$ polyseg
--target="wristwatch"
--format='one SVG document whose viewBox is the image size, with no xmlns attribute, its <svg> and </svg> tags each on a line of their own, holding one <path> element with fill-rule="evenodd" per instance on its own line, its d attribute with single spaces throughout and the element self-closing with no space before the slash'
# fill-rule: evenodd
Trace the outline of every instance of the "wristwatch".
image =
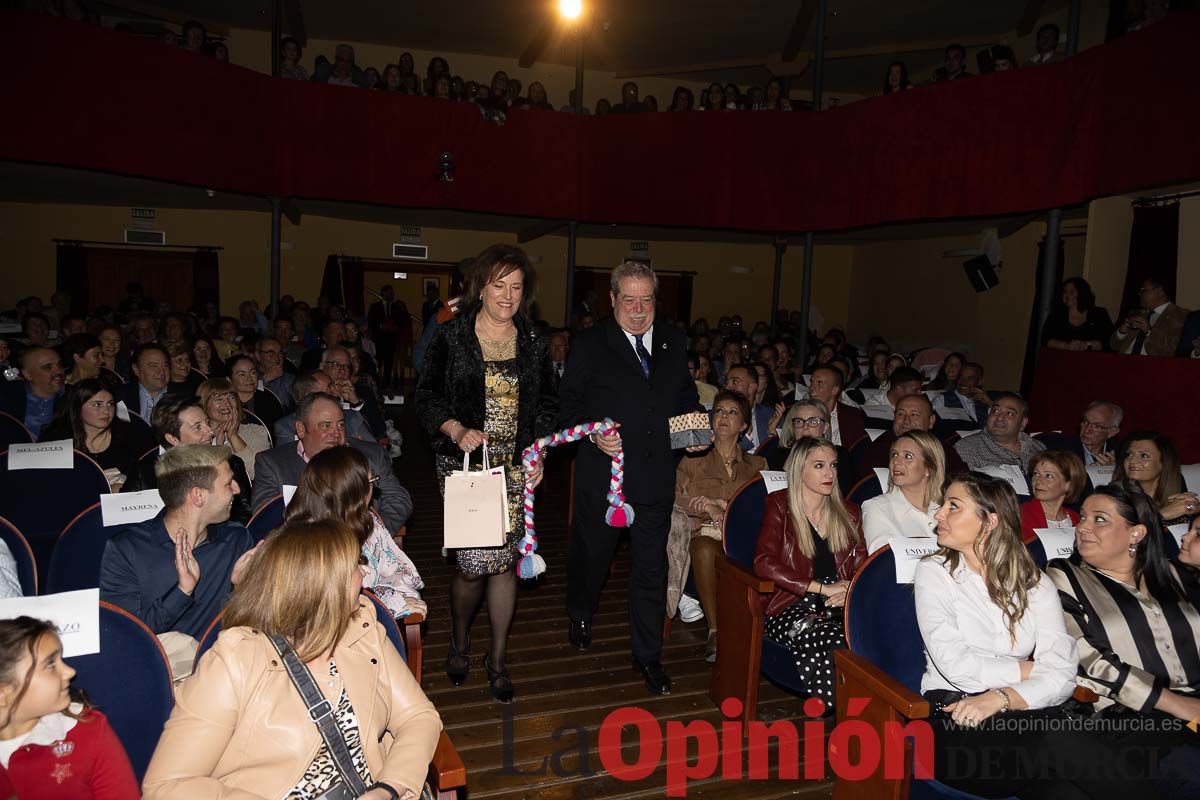
<svg viewBox="0 0 1200 800">
<path fill-rule="evenodd" d="M 377 782 L 367 787 L 368 792 L 378 789 L 383 790 L 388 793 L 389 800 L 399 800 L 400 795 L 395 788 L 388 784 L 381 782 Z"/>
</svg>

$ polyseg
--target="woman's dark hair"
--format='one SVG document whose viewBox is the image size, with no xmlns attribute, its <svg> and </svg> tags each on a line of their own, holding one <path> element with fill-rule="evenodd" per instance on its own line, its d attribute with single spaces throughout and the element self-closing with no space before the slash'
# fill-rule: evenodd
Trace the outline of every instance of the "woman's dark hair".
<svg viewBox="0 0 1200 800">
<path fill-rule="evenodd" d="M 925 388 L 933 390 L 949 388 L 949 380 L 946 374 L 946 363 L 952 358 L 958 358 L 961 372 L 962 367 L 966 365 L 967 359 L 964 354 L 957 352 L 950 352 L 944 359 L 935 377 Z"/>
<path fill-rule="evenodd" d="M 197 396 L 182 396 L 177 394 L 164 396 L 155 407 L 151 417 L 151 423 L 154 435 L 160 446 L 168 450 L 174 445 L 166 439 L 167 434 L 179 440 L 182 424 L 180 418 L 181 413 L 190 408 L 195 408 L 206 414 L 206 410 Z"/>
<path fill-rule="evenodd" d="M 235 352 L 223 363 L 227 374 L 232 376 L 237 363 L 244 360 L 250 362 L 253 367 L 257 369 L 257 363 L 254 358 L 244 353 L 239 352 Z"/>
<path fill-rule="evenodd" d="M 281 38 L 280 42 L 280 53 L 282 58 L 284 48 L 289 44 L 295 45 L 300 53 L 303 54 L 303 49 L 298 41 L 292 37 L 289 36 Z"/>
<path fill-rule="evenodd" d="M 763 386 L 764 392 L 762 404 L 772 408 L 779 402 L 779 392 L 774 375 L 764 362 L 760 361 L 751 361 L 742 365 L 747 366 L 754 371 L 754 378 L 756 382 L 760 380 L 757 369 L 761 368 L 766 377 L 766 384 Z"/>
<path fill-rule="evenodd" d="M 524 321 L 530 318 L 530 309 L 534 301 L 536 290 L 536 275 L 525 251 L 518 247 L 506 244 L 495 244 L 486 249 L 475 259 L 468 269 L 463 298 L 466 314 L 470 315 L 478 311 L 482 305 L 481 297 L 483 290 L 488 284 L 518 270 L 523 273 L 523 292 L 518 314 Z"/>
<path fill-rule="evenodd" d="M 36 667 L 36 644 L 47 634 L 57 635 L 57 629 L 54 623 L 25 616 L 20 616 L 12 619 L 0 620 L 0 683 L 18 683 L 20 687 L 8 709 L 6 717 L 0 721 L 0 728 L 9 725 L 13 715 L 28 689 Z M 17 663 L 26 656 L 30 658 L 31 663 L 28 670 L 22 678 L 14 674 Z M 64 713 L 76 719 L 80 718 L 68 710 Z M 73 700 L 79 699 L 73 696 Z"/>
<path fill-rule="evenodd" d="M 893 61 L 889 66 L 885 74 L 883 84 L 883 94 L 887 94 L 892 93 L 890 82 L 891 69 L 898 66 L 900 68 L 899 91 L 903 91 L 911 86 L 907 65 L 902 61 Z"/>
<path fill-rule="evenodd" d="M 1075 287 L 1077 294 L 1077 309 L 1082 312 L 1087 312 L 1095 307 L 1095 295 L 1088 281 L 1081 277 L 1072 277 L 1063 281 L 1060 289 L 1058 302 L 1061 304 L 1061 290 L 1070 284 Z"/>
<path fill-rule="evenodd" d="M 1187 599 L 1187 594 L 1171 569 L 1166 547 L 1166 537 L 1170 535 L 1162 526 L 1160 515 L 1153 499 L 1144 493 L 1136 482 L 1129 480 L 1118 480 L 1114 478 L 1111 483 L 1096 488 L 1092 496 L 1102 496 L 1110 498 L 1114 503 L 1120 516 L 1130 525 L 1144 525 L 1147 533 L 1137 544 L 1134 565 L 1134 577 L 1136 585 L 1144 580 L 1151 595 L 1160 601 L 1173 602 L 1180 599 Z M 1077 553 L 1071 558 L 1080 559 Z"/>
<path fill-rule="evenodd" d="M 713 401 L 713 410 L 721 402 L 731 402 L 736 404 L 738 408 L 742 418 L 743 425 L 752 425 L 752 421 L 750 405 L 747 399 L 742 395 L 736 392 L 730 390 L 722 389 L 715 394 Z"/>
<path fill-rule="evenodd" d="M 346 524 L 353 531 L 361 546 L 372 532 L 374 524 L 370 506 L 370 468 L 367 457 L 350 446 L 339 446 L 327 449 L 313 457 L 301 475 L 297 489 L 286 510 L 285 524 L 300 522 L 314 523 L 327 518 L 334 518 Z"/>
<path fill-rule="evenodd" d="M 676 110 L 681 98 L 686 98 L 685 110 L 692 110 L 694 103 L 694 96 L 690 89 L 683 86 L 677 86 L 674 91 L 671 104 L 670 110 Z"/>
<path fill-rule="evenodd" d="M 1127 479 L 1125 463 L 1131 445 L 1136 442 L 1148 441 L 1153 443 L 1159 451 L 1162 468 L 1156 486 L 1155 493 L 1150 499 L 1159 506 L 1163 505 L 1168 497 L 1184 491 L 1184 482 L 1180 466 L 1180 460 L 1175 446 L 1171 438 L 1157 431 L 1141 430 L 1131 433 L 1121 444 L 1115 460 L 1115 467 L 1112 480 L 1116 482 Z"/>
<path fill-rule="evenodd" d="M 62 413 L 70 422 L 74 447 L 79 450 L 86 452 L 86 434 L 82 417 L 82 407 L 100 392 L 108 393 L 116 400 L 106 382 L 98 378 L 89 378 L 78 382 L 70 393 L 66 406 Z M 110 424 L 110 431 L 118 422 L 115 413 Z"/>
</svg>

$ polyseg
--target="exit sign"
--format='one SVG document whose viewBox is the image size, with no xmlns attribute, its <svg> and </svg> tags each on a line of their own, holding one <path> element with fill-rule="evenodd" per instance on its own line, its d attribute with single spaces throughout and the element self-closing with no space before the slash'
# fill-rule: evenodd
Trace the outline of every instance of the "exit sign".
<svg viewBox="0 0 1200 800">
<path fill-rule="evenodd" d="M 132 227 L 136 229 L 148 230 L 153 228 L 156 220 L 156 209 L 152 208 L 135 208 L 131 208 L 131 213 Z"/>
<path fill-rule="evenodd" d="M 631 252 L 648 252 L 649 248 L 649 242 L 645 241 L 635 241 L 631 243 L 630 248 Z"/>
</svg>

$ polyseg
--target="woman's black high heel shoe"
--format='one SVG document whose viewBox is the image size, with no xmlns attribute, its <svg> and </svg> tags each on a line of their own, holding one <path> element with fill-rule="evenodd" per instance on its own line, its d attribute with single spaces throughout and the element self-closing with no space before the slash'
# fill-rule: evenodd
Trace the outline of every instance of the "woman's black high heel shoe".
<svg viewBox="0 0 1200 800">
<path fill-rule="evenodd" d="M 496 671 L 492 666 L 490 652 L 485 658 L 484 664 L 488 675 L 490 695 L 499 703 L 512 703 L 514 695 L 513 686 L 506 667 Z"/>
<path fill-rule="evenodd" d="M 468 677 L 470 665 L 469 652 L 470 648 L 469 644 L 460 652 L 451 640 L 445 664 L 445 671 L 448 678 L 456 687 L 462 685 Z"/>
</svg>

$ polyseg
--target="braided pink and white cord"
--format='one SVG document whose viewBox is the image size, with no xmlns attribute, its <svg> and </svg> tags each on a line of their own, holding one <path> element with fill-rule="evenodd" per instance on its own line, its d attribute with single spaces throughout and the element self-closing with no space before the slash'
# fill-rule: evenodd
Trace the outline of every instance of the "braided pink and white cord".
<svg viewBox="0 0 1200 800">
<path fill-rule="evenodd" d="M 523 505 L 525 534 L 516 547 L 522 556 L 517 569 L 518 578 L 531 579 L 546 571 L 546 565 L 541 556 L 537 555 L 537 540 L 534 523 L 534 489 L 527 480 L 524 491 Z M 522 461 L 527 469 L 532 467 L 545 449 L 580 440 L 591 435 L 615 435 L 616 425 L 609 417 L 601 421 L 582 424 L 559 431 L 535 441 L 523 452 Z M 606 512 L 606 523 L 614 527 L 627 527 L 632 524 L 634 517 L 633 509 L 625 500 L 623 492 L 624 470 L 624 452 L 619 447 L 612 459 L 609 490 L 606 497 L 610 507 Z"/>
</svg>

